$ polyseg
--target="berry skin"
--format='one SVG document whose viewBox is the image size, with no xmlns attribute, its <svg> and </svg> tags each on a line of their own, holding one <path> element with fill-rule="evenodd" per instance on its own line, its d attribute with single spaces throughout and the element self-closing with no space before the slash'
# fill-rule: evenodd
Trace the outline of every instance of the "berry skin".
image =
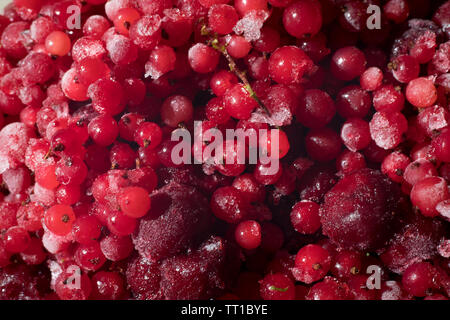
<svg viewBox="0 0 450 320">
<path fill-rule="evenodd" d="M 100 246 L 98 242 L 93 242 L 92 244 L 86 245 L 79 245 L 75 251 L 74 256 L 76 262 L 82 269 L 91 271 L 95 271 L 101 268 L 106 261 L 106 259 L 101 251 Z"/>
<path fill-rule="evenodd" d="M 31 240 L 29 235 L 27 231 L 20 227 L 11 227 L 5 233 L 3 242 L 6 250 L 11 253 L 18 253 L 23 252 L 27 249 L 30 244 Z"/>
<path fill-rule="evenodd" d="M 64 75 L 61 81 L 62 90 L 67 98 L 76 101 L 85 101 L 89 99 L 87 93 L 88 87 L 81 83 L 78 78 L 77 69 L 73 68 L 67 71 Z"/>
<path fill-rule="evenodd" d="M 403 139 L 403 134 L 406 133 L 408 125 L 406 119 L 402 113 L 396 112 L 390 113 L 380 112 L 376 112 L 370 122 L 370 134 L 372 138 L 375 142 L 377 146 L 386 150 L 394 148 L 400 144 Z"/>
<path fill-rule="evenodd" d="M 250 250 L 257 248 L 261 243 L 261 227 L 259 223 L 251 220 L 247 220 L 242 222 L 238 224 L 235 230 L 235 237 L 236 241 L 241 247 L 245 249 Z"/>
<path fill-rule="evenodd" d="M 369 91 L 373 91 L 377 89 L 381 86 L 383 78 L 383 73 L 379 68 L 375 67 L 371 67 L 367 69 L 366 69 L 360 77 L 360 86 L 365 90 Z"/>
<path fill-rule="evenodd" d="M 366 121 L 356 118 L 348 119 L 344 124 L 341 129 L 341 138 L 345 146 L 351 151 L 355 152 L 359 150 L 365 149 L 370 143 L 370 132 L 369 125 Z"/>
<path fill-rule="evenodd" d="M 299 250 L 296 256 L 295 262 L 295 266 L 292 270 L 292 274 L 296 280 L 308 284 L 312 283 L 321 279 L 326 275 L 330 268 L 331 264 L 331 257 L 328 251 L 320 246 L 313 244 L 305 246 Z"/>
<path fill-rule="evenodd" d="M 402 284 L 405 290 L 409 293 L 417 297 L 423 297 L 427 295 L 428 291 L 436 287 L 435 278 L 435 272 L 431 264 L 427 262 L 418 262 L 408 267 L 404 272 L 402 276 Z"/>
<path fill-rule="evenodd" d="M 102 251 L 104 255 L 108 260 L 115 261 L 119 261 L 124 259 L 128 257 L 134 249 L 132 241 L 130 237 L 119 237 L 114 235 L 110 235 L 100 240 L 100 246 Z"/>
<path fill-rule="evenodd" d="M 134 141 L 142 147 L 152 150 L 154 149 L 161 143 L 163 134 L 161 128 L 156 124 L 152 122 L 141 122 L 136 128 L 134 135 Z"/>
<path fill-rule="evenodd" d="M 161 108 L 161 118 L 165 124 L 171 127 L 177 127 L 180 123 L 189 121 L 193 115 L 193 108 L 192 103 L 187 97 L 179 95 L 175 95 L 170 97 L 165 100 Z"/>
<path fill-rule="evenodd" d="M 124 8 L 120 10 L 119 10 L 115 19 L 114 20 L 114 24 L 115 28 L 118 32 L 122 34 L 127 35 L 129 34 L 129 30 L 132 24 L 139 20 L 141 16 L 139 12 L 135 9 L 131 8 Z"/>
<path fill-rule="evenodd" d="M 35 178 L 37 183 L 43 187 L 47 189 L 52 190 L 56 189 L 59 185 L 60 184 L 58 180 L 55 172 L 56 168 L 56 164 L 44 164 L 39 166 L 38 166 L 35 171 Z"/>
<path fill-rule="evenodd" d="M 84 84 L 84 85 L 88 86 L 94 82 L 101 78 L 107 78 L 110 74 L 110 69 L 101 59 L 89 57 L 82 60 L 77 64 L 77 68 L 78 80 Z"/>
<path fill-rule="evenodd" d="M 137 223 L 136 219 L 130 217 L 119 211 L 114 211 L 108 216 L 107 220 L 107 224 L 108 228 L 114 235 L 119 236 L 127 236 L 133 233 L 136 228 Z"/>
<path fill-rule="evenodd" d="M 230 55 L 232 57 L 236 59 L 240 59 L 246 57 L 252 48 L 250 42 L 243 37 L 237 35 L 233 35 L 227 39 L 227 51 Z"/>
<path fill-rule="evenodd" d="M 313 36 L 318 33 L 322 25 L 322 15 L 320 2 L 315 0 L 301 0 L 293 3 L 286 8 L 283 13 L 283 23 L 284 27 L 289 34 L 297 38 L 308 37 Z"/>
<path fill-rule="evenodd" d="M 360 87 L 355 85 L 351 85 L 341 89 L 337 96 L 336 105 L 337 111 L 342 117 L 347 118 L 361 118 L 365 117 L 368 113 L 370 109 L 372 104 L 370 94 L 364 90 Z"/>
<path fill-rule="evenodd" d="M 257 10 L 268 11 L 267 2 L 266 0 L 235 0 L 234 5 L 238 13 L 243 17 L 248 13 L 254 10 Z"/>
<path fill-rule="evenodd" d="M 49 53 L 56 56 L 63 56 L 67 55 L 70 51 L 71 47 L 71 43 L 70 39 L 66 33 L 59 31 L 54 31 L 47 36 L 45 40 L 45 47 L 48 53 Z"/>
<path fill-rule="evenodd" d="M 283 46 L 274 51 L 269 59 L 269 72 L 272 79 L 278 83 L 285 84 L 300 83 L 302 78 L 305 73 L 310 71 L 313 67 L 313 62 L 304 52 L 304 51 L 294 46 Z"/>
<path fill-rule="evenodd" d="M 132 41 L 139 47 L 144 50 L 151 50 L 157 45 L 161 38 L 161 18 L 157 15 L 145 15 L 131 25 L 129 32 L 129 36 Z"/>
<path fill-rule="evenodd" d="M 78 217 L 73 225 L 72 233 L 74 237 L 74 240 L 81 244 L 87 244 L 85 245 L 91 244 L 97 241 L 100 236 L 101 232 L 101 224 L 95 216 L 85 215 L 87 216 Z"/>
<path fill-rule="evenodd" d="M 91 279 L 85 274 L 81 274 L 80 281 L 80 287 L 76 286 L 75 279 L 75 273 L 80 273 L 79 269 L 69 269 L 62 272 L 58 277 L 55 282 L 55 291 L 58 296 L 61 300 L 86 300 L 88 299 L 92 289 Z"/>
<path fill-rule="evenodd" d="M 305 234 L 312 234 L 319 230 L 321 226 L 319 211 L 320 206 L 314 202 L 310 201 L 301 201 L 294 205 L 290 214 L 290 219 L 293 226 L 296 231 Z"/>
<path fill-rule="evenodd" d="M 224 4 L 217 4 L 210 7 L 208 14 L 208 21 L 209 25 L 212 30 L 220 35 L 225 35 L 231 33 L 239 18 L 234 7 Z"/>
<path fill-rule="evenodd" d="M 133 218 L 138 218 L 142 217 L 147 214 L 150 209 L 151 204 L 150 199 L 148 193 L 145 189 L 138 187 L 128 187 L 121 191 L 119 202 L 120 207 L 123 213 Z"/>
<path fill-rule="evenodd" d="M 97 144 L 101 146 L 107 146 L 113 143 L 117 136 L 119 131 L 117 123 L 111 116 L 107 115 L 100 115 L 95 118 L 89 123 L 88 128 L 89 135 L 93 140 Z"/>
<path fill-rule="evenodd" d="M 225 109 L 229 115 L 237 119 L 241 119 L 245 120 L 249 118 L 252 112 L 258 105 L 256 100 L 252 98 L 247 90 L 244 85 L 240 84 L 236 84 L 228 90 L 224 96 L 224 103 Z"/>
<path fill-rule="evenodd" d="M 306 300 L 347 300 L 351 299 L 350 293 L 347 284 L 341 282 L 334 278 L 330 277 L 326 277 L 324 280 L 313 285 L 306 296 Z"/>
<path fill-rule="evenodd" d="M 225 124 L 230 120 L 230 116 L 225 109 L 223 101 L 223 99 L 219 97 L 214 97 L 216 98 L 213 98 L 207 103 L 205 113 L 206 113 L 206 117 L 211 121 L 218 124 Z"/>
<path fill-rule="evenodd" d="M 402 23 L 404 21 L 408 18 L 410 12 L 408 2 L 405 0 L 389 0 L 383 7 L 383 11 L 386 16 L 388 19 L 393 21 L 398 24 Z"/>
<path fill-rule="evenodd" d="M 439 215 L 438 211 L 436 209 L 436 205 L 441 202 L 449 198 L 448 187 L 446 182 L 443 178 L 439 177 L 428 177 L 416 183 L 411 191 L 411 202 L 420 209 L 420 212 L 424 215 L 429 217 L 433 217 Z"/>
<path fill-rule="evenodd" d="M 159 45 L 153 49 L 151 53 L 148 61 L 145 66 L 146 72 L 146 77 L 150 76 L 153 79 L 158 79 L 163 75 L 175 69 L 176 63 L 176 55 L 175 51 L 171 47 L 164 45 Z"/>
<path fill-rule="evenodd" d="M 342 80 L 349 81 L 359 76 L 364 72 L 366 64 L 366 59 L 363 52 L 355 47 L 346 47 L 340 49 L 335 52 L 332 58 L 331 65 L 331 71 L 334 76 L 338 79 Z"/>
<path fill-rule="evenodd" d="M 220 219 L 230 223 L 236 223 L 246 216 L 248 208 L 246 201 L 242 193 L 238 190 L 232 187 L 223 187 L 216 190 L 213 194 L 211 198 L 211 209 L 215 216 Z"/>
<path fill-rule="evenodd" d="M 422 78 L 417 78 L 409 82 L 406 88 L 406 97 L 409 102 L 413 105 L 418 108 L 424 108 L 429 107 L 435 103 L 437 99 L 437 93 L 436 88 L 431 80 L 421 77 Z"/>
<path fill-rule="evenodd" d="M 278 273 L 266 275 L 260 282 L 260 295 L 263 300 L 294 300 L 295 296 L 295 287 L 293 282 L 284 274 Z"/>
<path fill-rule="evenodd" d="M 115 115 L 119 113 L 123 110 L 124 106 L 123 99 L 124 101 L 124 95 L 122 86 L 118 82 L 105 78 L 101 78 L 90 85 L 88 89 L 88 95 L 92 100 L 94 109 L 98 112 L 102 114 Z"/>
<path fill-rule="evenodd" d="M 303 125 L 309 128 L 315 129 L 323 127 L 329 123 L 334 116 L 336 112 L 336 108 L 333 101 L 329 95 L 325 92 L 317 89 L 305 90 L 298 107 L 296 112 L 297 120 Z"/>
<path fill-rule="evenodd" d="M 378 111 L 383 112 L 398 112 L 402 110 L 405 102 L 405 98 L 402 92 L 391 85 L 384 85 L 375 91 L 373 95 L 373 102 L 374 108 Z"/>
<path fill-rule="evenodd" d="M 338 171 L 344 175 L 350 173 L 351 173 L 360 169 L 366 168 L 366 162 L 364 157 L 361 153 L 357 152 L 352 152 L 347 150 L 347 151 L 342 152 L 340 156 L 337 158 L 336 163 L 336 167 Z"/>
<path fill-rule="evenodd" d="M 382 163 L 381 167 L 381 171 L 389 177 L 393 181 L 399 183 L 403 181 L 403 176 L 408 166 L 411 162 L 409 157 L 399 152 L 393 152 L 385 158 Z"/>
<path fill-rule="evenodd" d="M 408 55 L 400 55 L 393 60 L 389 65 L 392 70 L 393 75 L 396 80 L 402 83 L 408 83 L 412 80 L 418 77 L 420 72 L 420 68 L 419 64 L 416 59 Z"/>
<path fill-rule="evenodd" d="M 223 96 L 226 92 L 229 89 L 235 84 L 237 84 L 238 80 L 236 76 L 232 73 L 228 71 L 224 70 L 220 70 L 212 76 L 210 83 L 210 85 L 211 89 L 216 96 Z"/>
<path fill-rule="evenodd" d="M 119 300 L 124 297 L 125 291 L 125 287 L 123 278 L 116 272 L 98 271 L 92 278 L 92 290 L 91 297 L 95 300 Z"/>
<path fill-rule="evenodd" d="M 432 140 L 432 147 L 434 151 L 434 154 L 438 160 L 445 162 L 450 162 L 450 130 L 446 127 L 443 131 Z"/>
<path fill-rule="evenodd" d="M 272 158 L 276 159 L 280 159 L 286 156 L 290 148 L 289 142 L 287 136 L 285 132 L 277 129 L 272 129 L 267 132 L 262 134 L 259 138 L 259 145 L 263 153 Z M 277 133 L 278 135 L 278 139 L 275 139 Z M 271 152 L 275 151 L 275 153 Z"/>
<path fill-rule="evenodd" d="M 75 220 L 75 215 L 72 208 L 66 205 L 55 205 L 50 208 L 45 212 L 44 217 L 44 222 L 47 228 L 53 233 L 57 235 L 64 236 L 71 232 L 73 224 Z"/>
<path fill-rule="evenodd" d="M 189 49 L 188 56 L 189 61 L 191 68 L 195 71 L 199 73 L 208 73 L 214 71 L 214 70 L 218 64 L 220 55 L 216 50 L 206 45 L 201 43 L 197 43 Z"/>
<path fill-rule="evenodd" d="M 339 154 L 341 150 L 341 140 L 336 132 L 329 128 L 323 128 L 321 129 L 311 130 L 308 134 L 305 139 L 305 143 L 308 154 L 312 159 L 322 162 L 330 161 L 336 158 Z"/>
<path fill-rule="evenodd" d="M 331 273 L 337 278 L 346 280 L 350 278 L 355 275 L 360 273 L 362 268 L 362 261 L 360 253 L 356 251 L 347 250 L 343 250 L 336 254 L 333 258 L 333 264 L 331 268 Z"/>
</svg>

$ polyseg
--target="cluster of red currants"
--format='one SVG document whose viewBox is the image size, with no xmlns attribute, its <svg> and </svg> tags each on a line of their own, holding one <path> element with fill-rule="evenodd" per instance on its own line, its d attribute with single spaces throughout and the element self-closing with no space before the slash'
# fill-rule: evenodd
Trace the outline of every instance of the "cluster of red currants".
<svg viewBox="0 0 450 320">
<path fill-rule="evenodd" d="M 388 0 L 13 0 L 0 19 L 0 299 L 263 299 L 312 300 L 375 299 L 390 300 L 409 299 L 446 300 L 450 297 L 450 191 L 450 1 Z M 202 121 L 201 133 L 213 128 L 225 133 L 228 128 L 249 131 L 280 129 L 278 142 L 258 137 L 257 146 L 277 145 L 280 164 L 275 172 L 266 164 L 221 163 L 192 165 L 175 163 L 172 154 L 177 144 L 170 136 L 179 127 L 194 133 L 194 121 Z M 224 142 L 224 155 L 237 159 L 238 145 Z M 207 149 L 211 141 L 202 141 L 191 148 Z"/>
</svg>

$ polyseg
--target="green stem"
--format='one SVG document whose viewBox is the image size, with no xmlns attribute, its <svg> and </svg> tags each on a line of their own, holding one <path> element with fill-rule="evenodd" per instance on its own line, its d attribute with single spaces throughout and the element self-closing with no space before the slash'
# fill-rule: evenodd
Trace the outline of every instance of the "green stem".
<svg viewBox="0 0 450 320">
<path fill-rule="evenodd" d="M 227 59 L 230 70 L 241 80 L 244 85 L 245 89 L 249 92 L 250 95 L 267 114 L 271 116 L 270 112 L 253 90 L 244 72 L 239 69 L 234 60 L 230 55 L 227 50 L 225 45 L 220 45 L 217 34 L 214 33 L 212 36 L 212 40 L 208 41 L 211 47 L 218 51 Z M 201 31 L 202 35 L 209 35 L 211 38 L 211 34 L 204 24 Z"/>
</svg>

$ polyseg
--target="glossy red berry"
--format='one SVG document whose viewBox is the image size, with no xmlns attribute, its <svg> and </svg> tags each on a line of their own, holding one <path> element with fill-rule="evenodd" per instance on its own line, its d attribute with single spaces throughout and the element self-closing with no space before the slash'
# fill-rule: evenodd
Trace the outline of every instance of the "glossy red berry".
<svg viewBox="0 0 450 320">
<path fill-rule="evenodd" d="M 147 148 L 152 150 L 156 148 L 160 144 L 162 140 L 162 131 L 160 127 L 156 124 L 152 122 L 141 122 L 136 128 L 134 135 L 134 141 L 142 147 Z"/>
<path fill-rule="evenodd" d="M 147 214 L 150 209 L 151 204 L 150 199 L 148 192 L 144 189 L 139 187 L 127 187 L 121 191 L 120 195 L 119 204 L 121 209 L 124 214 L 133 218 L 138 218 L 142 217 Z"/>
<path fill-rule="evenodd" d="M 133 24 L 138 20 L 140 19 L 141 15 L 136 9 L 132 8 L 123 8 L 117 12 L 116 18 L 114 20 L 114 24 L 115 28 L 118 32 L 122 34 L 127 35 L 129 34 L 129 30 L 132 24 Z"/>
<path fill-rule="evenodd" d="M 255 221 L 251 220 L 247 220 L 242 222 L 238 224 L 235 230 L 235 238 L 237 243 L 243 248 L 249 250 L 257 248 L 261 243 L 261 227 L 259 223 Z"/>
<path fill-rule="evenodd" d="M 353 79 L 359 76 L 364 72 L 366 64 L 366 59 L 363 52 L 355 47 L 345 47 L 340 49 L 335 52 L 332 58 L 331 65 L 331 71 L 336 78 L 342 80 L 348 81 Z"/>
<path fill-rule="evenodd" d="M 297 38 L 308 37 L 313 36 L 319 32 L 322 26 L 322 14 L 320 2 L 315 0 L 302 0 L 294 2 L 283 11 L 283 23 L 284 27 L 289 34 Z"/>
<path fill-rule="evenodd" d="M 22 252 L 26 250 L 30 244 L 31 240 L 29 235 L 27 231 L 20 227 L 11 227 L 5 233 L 3 242 L 6 250 L 11 253 L 17 253 Z"/>
<path fill-rule="evenodd" d="M 44 221 L 47 228 L 54 234 L 63 236 L 68 234 L 72 229 L 73 224 L 76 218 L 72 208 L 66 205 L 54 205 L 45 212 L 44 217 Z"/>
<path fill-rule="evenodd" d="M 296 231 L 305 234 L 312 234 L 319 230 L 321 226 L 319 212 L 319 205 L 314 202 L 310 201 L 302 201 L 298 202 L 294 205 L 290 214 L 290 218 L 292 225 Z"/>
<path fill-rule="evenodd" d="M 278 83 L 285 84 L 300 83 L 304 74 L 310 71 L 313 67 L 313 62 L 300 48 L 293 46 L 283 46 L 274 51 L 269 59 L 269 72 L 272 79 Z"/>
<path fill-rule="evenodd" d="M 300 249 L 296 256 L 295 262 L 295 266 L 292 270 L 293 275 L 297 281 L 300 281 L 308 284 L 312 283 L 321 279 L 326 275 L 330 268 L 331 264 L 331 257 L 327 250 L 318 245 L 310 244 Z"/>
<path fill-rule="evenodd" d="M 65 33 L 61 31 L 54 31 L 47 36 L 45 40 L 45 47 L 48 53 L 49 53 L 56 56 L 63 56 L 67 55 L 70 51 L 71 47 L 71 42 L 69 36 Z"/>
</svg>

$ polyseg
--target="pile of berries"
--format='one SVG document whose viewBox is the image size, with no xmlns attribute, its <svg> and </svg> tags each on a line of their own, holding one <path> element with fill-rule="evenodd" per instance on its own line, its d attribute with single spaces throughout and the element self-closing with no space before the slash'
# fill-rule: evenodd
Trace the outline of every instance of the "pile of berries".
<svg viewBox="0 0 450 320">
<path fill-rule="evenodd" d="M 327 299 L 446 300 L 450 297 L 450 10 L 450 1 L 390 0 L 12 0 L 0 18 L 0 299 L 272 299 L 323 300 Z M 226 163 L 180 164 L 172 158 L 178 142 L 171 140 L 172 133 L 181 128 L 195 136 L 194 121 L 202 121 L 201 133 L 213 127 L 223 133 L 228 129 L 279 131 L 277 169 L 270 171 L 266 163 Z M 223 155 L 237 160 L 237 145 L 227 143 Z M 211 142 L 200 139 L 191 149 L 204 151 Z M 256 145 L 267 148 L 275 142 L 259 136 Z"/>
</svg>

